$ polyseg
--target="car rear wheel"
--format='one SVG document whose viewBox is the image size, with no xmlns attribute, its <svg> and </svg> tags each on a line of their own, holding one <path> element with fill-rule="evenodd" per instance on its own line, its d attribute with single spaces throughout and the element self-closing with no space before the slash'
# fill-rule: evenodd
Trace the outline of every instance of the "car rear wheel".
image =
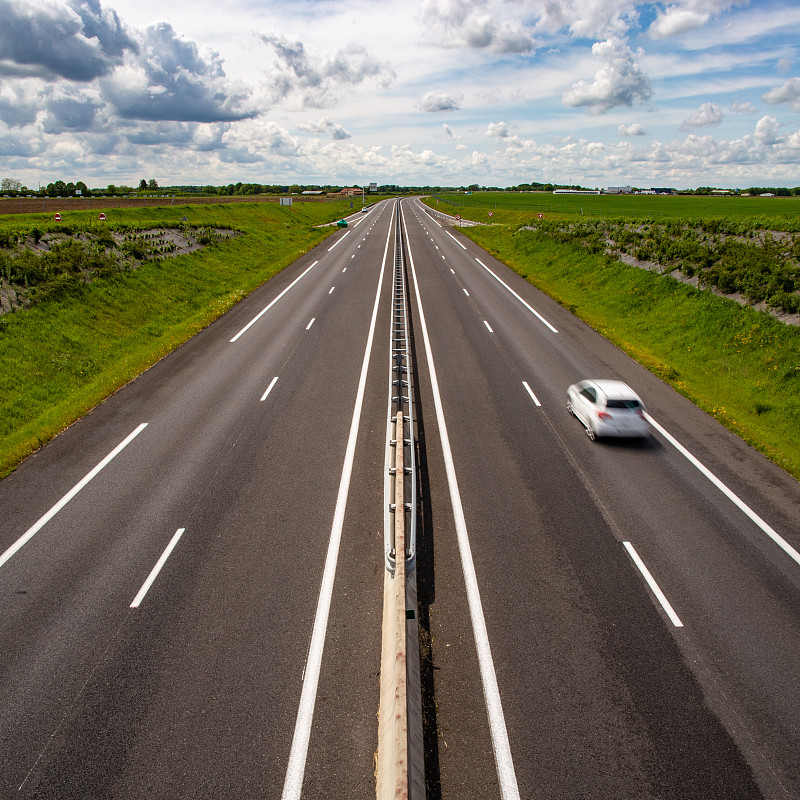
<svg viewBox="0 0 800 800">
<path fill-rule="evenodd" d="M 586 433 L 590 440 L 595 441 L 596 441 L 597 437 L 596 433 L 591 427 L 587 427 L 586 429 Z"/>
<path fill-rule="evenodd" d="M 571 401 L 568 399 L 566 404 L 567 410 L 570 415 L 575 416 L 574 410 Z"/>
</svg>

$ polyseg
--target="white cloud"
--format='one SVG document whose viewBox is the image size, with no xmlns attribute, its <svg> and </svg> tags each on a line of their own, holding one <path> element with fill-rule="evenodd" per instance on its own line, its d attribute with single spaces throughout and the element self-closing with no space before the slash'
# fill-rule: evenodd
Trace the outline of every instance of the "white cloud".
<svg viewBox="0 0 800 800">
<path fill-rule="evenodd" d="M 649 34 L 652 38 L 657 39 L 679 36 L 701 27 L 707 23 L 710 18 L 710 13 L 672 6 L 664 11 L 660 11 L 657 18 L 651 25 L 649 29 Z"/>
<path fill-rule="evenodd" d="M 761 144 L 771 146 L 780 143 L 782 140 L 779 135 L 779 126 L 778 122 L 774 117 L 764 116 L 757 122 L 754 134 L 754 138 Z"/>
<path fill-rule="evenodd" d="M 490 123 L 485 133 L 486 136 L 497 138 L 505 138 L 509 137 L 510 133 L 505 122 L 500 122 L 498 123 Z"/>
<path fill-rule="evenodd" d="M 778 71 L 785 74 L 791 71 L 792 63 L 789 59 L 785 58 L 781 58 L 778 62 Z"/>
<path fill-rule="evenodd" d="M 632 0 L 550 0 L 540 4 L 537 10 L 538 18 L 536 30 L 553 34 L 566 28 L 572 36 L 579 38 L 593 38 L 617 36 L 624 36 L 637 20 L 636 3 Z"/>
<path fill-rule="evenodd" d="M 748 102 L 740 102 L 736 101 L 731 104 L 730 109 L 731 113 L 755 113 L 756 107 L 752 103 Z"/>
<path fill-rule="evenodd" d="M 499 22 L 489 8 L 489 0 L 421 0 L 419 19 L 423 34 L 429 41 L 443 47 L 486 49 L 496 53 L 507 54 L 529 53 L 535 49 L 535 40 L 520 21 L 506 19 Z"/>
<path fill-rule="evenodd" d="M 308 131 L 308 132 L 329 134 L 333 140 L 341 141 L 351 138 L 351 133 L 342 126 L 333 122 L 327 118 L 321 118 L 318 122 L 312 122 L 302 123 L 297 126 L 299 130 Z"/>
<path fill-rule="evenodd" d="M 628 137 L 645 135 L 645 131 L 643 127 L 640 123 L 633 123 L 629 125 L 620 124 L 618 128 L 618 135 L 621 137 Z"/>
<path fill-rule="evenodd" d="M 420 107 L 422 111 L 429 112 L 446 112 L 458 110 L 460 107 L 460 101 L 451 97 L 443 92 L 439 91 L 428 91 L 422 98 L 420 102 Z"/>
<path fill-rule="evenodd" d="M 584 80 L 579 81 L 563 94 L 562 100 L 563 104 L 572 107 L 587 107 L 591 113 L 604 113 L 616 106 L 631 106 L 636 99 L 646 102 L 653 94 L 649 79 L 639 68 L 629 47 L 620 40 L 613 38 L 606 41 L 595 43 L 592 48 L 592 53 L 595 58 L 605 62 L 604 66 L 597 72 L 592 83 Z"/>
<path fill-rule="evenodd" d="M 329 56 L 307 53 L 305 45 L 300 41 L 291 41 L 280 35 L 261 35 L 261 40 L 275 51 L 277 61 L 267 74 L 267 81 L 271 103 L 295 100 L 301 108 L 323 108 L 335 105 L 342 95 L 372 78 L 380 86 L 385 88 L 395 80 L 396 76 L 389 64 L 374 57 L 361 44 L 351 43 Z"/>
<path fill-rule="evenodd" d="M 695 112 L 682 123 L 681 130 L 692 130 L 701 127 L 712 127 L 720 125 L 723 121 L 724 115 L 720 107 L 713 103 L 709 102 L 702 104 Z"/>
<path fill-rule="evenodd" d="M 790 79 L 780 86 L 772 89 L 763 95 L 761 99 L 765 102 L 771 104 L 775 104 L 788 103 L 793 110 L 800 111 L 800 78 L 795 77 Z"/>
</svg>

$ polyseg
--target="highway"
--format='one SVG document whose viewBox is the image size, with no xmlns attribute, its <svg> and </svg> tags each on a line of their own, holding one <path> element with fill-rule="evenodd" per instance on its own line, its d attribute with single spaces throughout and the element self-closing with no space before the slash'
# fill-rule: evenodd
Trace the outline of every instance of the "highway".
<svg viewBox="0 0 800 800">
<path fill-rule="evenodd" d="M 389 385 L 392 227 L 400 203 L 384 201 L 358 217 L 46 446 L 0 484 L 0 798 L 374 798 L 384 559 L 384 463 Z M 800 795 L 800 485 L 418 202 L 402 200 L 410 306 L 420 501 L 417 560 L 428 798 L 482 798 L 794 798 Z M 592 442 L 566 410 L 566 386 L 585 377 L 620 377 L 642 395 L 657 431 L 648 444 Z"/>
</svg>

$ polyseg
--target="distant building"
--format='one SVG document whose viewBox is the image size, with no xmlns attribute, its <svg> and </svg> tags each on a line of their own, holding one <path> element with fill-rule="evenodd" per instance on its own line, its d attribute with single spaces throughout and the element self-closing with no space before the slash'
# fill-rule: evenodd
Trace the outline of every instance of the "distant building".
<svg viewBox="0 0 800 800">
<path fill-rule="evenodd" d="M 674 194 L 676 190 L 673 188 L 651 187 L 651 191 L 656 194 L 665 194 L 669 195 Z"/>
<path fill-rule="evenodd" d="M 362 187 L 346 187 L 334 194 L 340 196 L 349 197 L 357 195 L 362 193 Z"/>
<path fill-rule="evenodd" d="M 631 186 L 610 186 L 605 189 L 605 194 L 632 194 L 634 190 Z"/>
<path fill-rule="evenodd" d="M 589 190 L 561 189 L 555 189 L 552 194 L 557 194 L 561 195 L 565 194 L 572 195 L 597 195 L 601 194 L 601 190 Z"/>
</svg>

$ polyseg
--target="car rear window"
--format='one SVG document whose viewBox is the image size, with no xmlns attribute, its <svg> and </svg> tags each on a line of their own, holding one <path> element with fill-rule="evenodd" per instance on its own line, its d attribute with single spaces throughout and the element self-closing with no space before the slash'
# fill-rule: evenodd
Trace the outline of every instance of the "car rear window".
<svg viewBox="0 0 800 800">
<path fill-rule="evenodd" d="M 640 405 L 638 401 L 634 399 L 608 399 L 606 406 L 607 408 L 624 409 L 636 409 L 640 407 Z"/>
</svg>

